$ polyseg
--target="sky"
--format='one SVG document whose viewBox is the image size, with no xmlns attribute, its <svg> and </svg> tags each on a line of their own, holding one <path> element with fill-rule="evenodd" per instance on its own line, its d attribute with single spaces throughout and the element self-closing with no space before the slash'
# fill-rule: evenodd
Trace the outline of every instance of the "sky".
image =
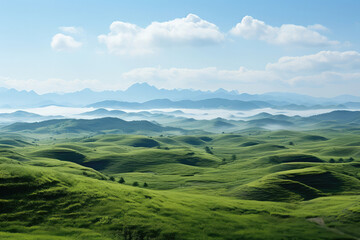
<svg viewBox="0 0 360 240">
<path fill-rule="evenodd" d="M 360 8 L 360 1 L 341 0 L 293 1 L 261 1 L 257 0 L 247 1 L 214 0 L 210 1 L 165 1 L 155 0 L 151 1 L 69 0 L 31 0 L 0 0 L 0 87 L 12 88 L 40 93 L 59 92 L 73 92 L 88 88 L 96 91 L 125 89 L 137 82 L 146 82 L 159 88 L 188 88 L 206 90 L 214 90 L 221 88 L 254 94 L 269 92 L 292 92 L 324 97 L 329 97 L 346 94 L 360 95 Z"/>
</svg>

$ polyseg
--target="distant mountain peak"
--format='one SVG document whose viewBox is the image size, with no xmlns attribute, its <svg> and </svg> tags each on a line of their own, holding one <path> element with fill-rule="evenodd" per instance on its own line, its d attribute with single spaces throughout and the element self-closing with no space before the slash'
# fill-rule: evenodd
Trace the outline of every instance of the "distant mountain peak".
<svg viewBox="0 0 360 240">
<path fill-rule="evenodd" d="M 218 89 L 213 93 L 228 93 L 228 91 L 222 88 L 220 88 Z"/>
<path fill-rule="evenodd" d="M 85 88 L 80 91 L 78 92 L 85 92 L 83 93 L 93 92 L 93 90 L 89 88 Z"/>
<path fill-rule="evenodd" d="M 140 83 L 136 83 L 130 86 L 126 91 L 132 91 L 137 90 L 135 91 L 142 90 L 146 90 L 150 89 L 155 90 L 153 89 L 157 90 L 159 89 L 154 86 L 147 84 L 149 83 L 144 82 Z"/>
</svg>

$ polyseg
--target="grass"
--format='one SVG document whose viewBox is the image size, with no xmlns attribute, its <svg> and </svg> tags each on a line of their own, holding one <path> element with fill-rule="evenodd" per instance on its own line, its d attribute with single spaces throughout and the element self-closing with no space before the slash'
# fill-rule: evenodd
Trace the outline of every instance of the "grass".
<svg viewBox="0 0 360 240">
<path fill-rule="evenodd" d="M 360 202 L 360 137 L 350 131 L 340 132 L 308 131 L 248 131 L 237 134 L 175 136 L 101 135 L 71 139 L 47 139 L 37 140 L 15 136 L 0 137 L 0 239 L 295 239 L 350 239 L 359 238 Z M 310 218 L 323 219 L 325 227 L 308 220 Z M 126 183 L 117 183 L 122 176 Z M 131 186 L 138 181 L 139 187 Z"/>
<path fill-rule="evenodd" d="M 58 226 L 55 236 L 66 236 L 83 239 L 103 239 L 107 237 L 111 239 L 118 235 L 119 239 L 128 235 L 164 239 L 225 239 L 239 239 L 243 238 L 274 239 L 283 237 L 294 238 L 305 227 L 309 232 L 302 237 L 307 240 L 313 233 L 320 239 L 335 239 L 336 235 L 319 228 L 315 225 L 306 221 L 304 217 L 298 217 L 294 212 L 298 209 L 295 204 L 250 201 L 228 198 L 170 192 L 162 192 L 136 188 L 107 181 L 101 181 L 85 177 L 59 173 L 55 171 L 48 171 L 44 172 L 38 167 L 21 166 L 13 167 L 6 166 L 7 174 L 1 173 L 2 183 L 11 176 L 12 182 L 17 181 L 23 188 L 21 192 L 8 192 L 7 198 L 0 202 L 9 207 L 1 215 L 2 223 L 6 218 L 7 224 L 2 224 L 2 230 L 15 238 L 19 234 L 42 235 L 52 238 L 52 228 Z M 282 227 L 274 228 L 274 222 Z M 262 225 L 262 229 L 258 229 L 258 225 Z M 20 200 L 20 205 L 16 204 Z"/>
</svg>

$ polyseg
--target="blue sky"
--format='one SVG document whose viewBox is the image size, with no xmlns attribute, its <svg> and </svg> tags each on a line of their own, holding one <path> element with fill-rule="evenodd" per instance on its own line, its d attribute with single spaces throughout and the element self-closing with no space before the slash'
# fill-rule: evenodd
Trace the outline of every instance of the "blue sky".
<svg viewBox="0 0 360 240">
<path fill-rule="evenodd" d="M 108 89 L 124 89 L 136 82 L 147 82 L 158 87 L 167 88 L 187 88 L 215 90 L 220 87 L 241 92 L 256 93 L 275 91 L 304 93 L 316 96 L 334 96 L 344 94 L 359 95 L 360 83 L 360 18 L 358 13 L 360 1 L 175 1 L 32 1 L 2 0 L 0 4 L 0 87 L 15 88 L 21 90 L 33 90 L 40 93 L 51 92 L 70 92 L 80 90 L 87 87 L 98 91 Z"/>
</svg>

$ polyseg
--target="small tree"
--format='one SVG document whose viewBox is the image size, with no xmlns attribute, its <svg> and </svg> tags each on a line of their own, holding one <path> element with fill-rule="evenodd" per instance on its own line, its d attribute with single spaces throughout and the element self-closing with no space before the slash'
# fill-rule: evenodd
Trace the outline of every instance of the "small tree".
<svg viewBox="0 0 360 240">
<path fill-rule="evenodd" d="M 351 157 L 346 161 L 351 162 L 355 161 L 354 160 L 354 159 L 355 158 Z"/>
<path fill-rule="evenodd" d="M 335 161 L 332 157 L 329 161 L 331 163 L 335 163 Z"/>
<path fill-rule="evenodd" d="M 135 183 L 134 181 L 132 185 L 135 186 L 139 186 L 139 184 L 136 180 Z"/>
<path fill-rule="evenodd" d="M 125 182 L 124 178 L 122 177 L 121 176 L 118 182 L 121 184 L 124 184 Z"/>
<path fill-rule="evenodd" d="M 290 140 L 289 145 L 293 146 L 295 144 L 291 141 Z"/>
<path fill-rule="evenodd" d="M 344 161 L 343 158 L 339 158 L 338 162 L 341 163 L 345 162 Z"/>
<path fill-rule="evenodd" d="M 145 182 L 144 181 L 143 187 L 147 188 L 148 186 L 149 185 Z"/>
<path fill-rule="evenodd" d="M 237 157 L 234 153 L 231 157 L 231 160 L 234 161 L 238 158 Z"/>
<path fill-rule="evenodd" d="M 115 178 L 112 176 L 110 176 L 109 180 L 114 181 L 115 181 Z"/>
</svg>

